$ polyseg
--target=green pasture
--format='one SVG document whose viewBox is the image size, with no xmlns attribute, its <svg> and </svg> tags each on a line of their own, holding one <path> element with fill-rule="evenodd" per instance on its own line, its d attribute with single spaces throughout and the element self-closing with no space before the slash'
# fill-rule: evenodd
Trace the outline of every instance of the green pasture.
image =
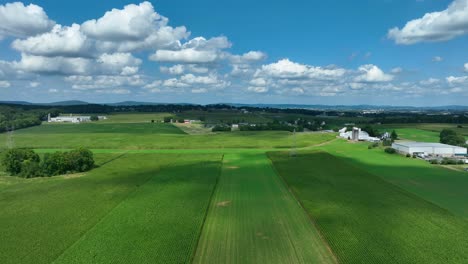
<svg viewBox="0 0 468 264">
<path fill-rule="evenodd" d="M 225 154 L 223 164 L 222 171 L 216 191 L 213 197 L 195 258 L 193 263 L 335 263 L 335 259 L 321 238 L 319 233 L 305 213 L 275 173 L 268 158 L 263 153 L 255 154 Z"/>
<path fill-rule="evenodd" d="M 102 133 L 107 134 L 139 134 L 143 135 L 152 134 L 186 134 L 184 132 L 174 125 L 167 123 L 110 123 L 88 122 L 86 123 L 73 124 L 69 123 L 51 124 L 47 123 L 37 126 L 19 130 L 14 133 L 18 135 L 29 134 L 37 135 L 60 134 L 98 134 Z"/>
<path fill-rule="evenodd" d="M 436 123 L 411 123 L 409 124 L 388 124 L 380 125 L 379 128 L 408 128 L 419 129 L 428 131 L 437 132 L 438 133 L 444 129 L 450 129 L 454 130 L 463 135 L 468 136 L 468 124 L 458 124 Z"/>
<path fill-rule="evenodd" d="M 335 133 L 297 133 L 295 137 L 291 132 L 279 131 L 243 132 L 232 132 L 188 135 L 178 128 L 170 124 L 137 124 L 127 123 L 123 124 L 85 123 L 83 124 L 65 124 L 43 125 L 17 131 L 13 136 L 13 140 L 16 147 L 26 147 L 40 149 L 61 149 L 83 147 L 97 149 L 204 149 L 227 148 L 289 148 L 295 144 L 298 147 L 304 147 L 324 142 L 335 138 Z M 8 136 L 3 132 L 0 136 L 0 144 L 5 144 Z"/>
<path fill-rule="evenodd" d="M 115 114 L 104 115 L 108 118 L 105 120 L 100 120 L 99 123 L 149 123 L 153 120 L 156 122 L 162 122 L 164 118 L 165 117 L 169 117 L 174 116 L 174 114 L 168 113 L 113 113 Z"/>
<path fill-rule="evenodd" d="M 466 263 L 468 259 L 468 222 L 444 209 L 426 201 L 419 197 L 396 186 L 369 172 L 351 164 L 345 160 L 324 152 L 316 152 L 302 153 L 295 157 L 290 157 L 287 152 L 277 153 L 268 154 L 278 171 L 311 216 L 337 256 L 341 263 Z"/>
</svg>

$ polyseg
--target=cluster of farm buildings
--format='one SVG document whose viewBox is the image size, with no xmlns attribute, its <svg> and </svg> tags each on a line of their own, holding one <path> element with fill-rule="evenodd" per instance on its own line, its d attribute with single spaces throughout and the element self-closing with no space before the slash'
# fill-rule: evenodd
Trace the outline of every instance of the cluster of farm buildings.
<svg viewBox="0 0 468 264">
<path fill-rule="evenodd" d="M 457 157 L 461 158 L 467 156 L 467 148 L 439 143 L 423 142 L 414 142 L 408 141 L 406 142 L 402 141 L 392 143 L 392 147 L 399 153 L 404 154 L 408 154 L 420 157 L 421 158 L 428 159 L 436 157 Z M 360 128 L 354 127 L 351 131 L 347 131 L 347 127 L 340 130 L 340 137 L 350 140 L 357 141 L 379 142 L 383 140 L 390 138 L 389 132 L 384 133 L 381 138 L 375 137 L 371 137 L 366 131 L 362 131 Z"/>
<path fill-rule="evenodd" d="M 49 113 L 47 122 L 60 123 L 75 123 L 90 122 L 91 120 L 91 116 L 75 116 L 71 115 L 67 116 L 63 116 L 51 117 Z M 104 120 L 108 118 L 105 116 L 98 116 L 99 121 L 100 120 Z"/>
</svg>

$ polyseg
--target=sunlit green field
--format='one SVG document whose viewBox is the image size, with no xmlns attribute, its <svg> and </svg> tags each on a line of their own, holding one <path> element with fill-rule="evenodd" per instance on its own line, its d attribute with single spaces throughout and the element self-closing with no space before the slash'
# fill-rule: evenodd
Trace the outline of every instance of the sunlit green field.
<svg viewBox="0 0 468 264">
<path fill-rule="evenodd" d="M 50 263 L 54 260 L 58 263 L 127 263 L 131 262 L 146 263 L 179 263 L 188 262 L 192 257 L 214 186 L 218 178 L 221 155 L 195 155 L 128 154 L 121 156 L 114 154 L 97 154 L 101 167 L 84 174 L 25 180 L 12 177 L 13 183 L 4 178 L 0 185 L 9 187 L 0 190 L 0 234 L 1 232 L 0 257 L 3 263 Z"/>
<path fill-rule="evenodd" d="M 48 124 L 16 131 L 13 137 L 14 144 L 18 147 L 49 148 L 54 149 L 84 147 L 96 149 L 202 149 L 225 148 L 290 148 L 294 145 L 301 147 L 313 145 L 333 139 L 337 136 L 332 133 L 306 133 L 293 135 L 293 133 L 282 131 L 238 132 L 217 133 L 186 135 L 182 130 L 171 124 L 138 124 L 128 123 L 122 124 L 92 123 L 84 124 Z M 6 142 L 7 134 L 0 134 L 0 142 Z"/>
<path fill-rule="evenodd" d="M 375 149 L 369 150 L 366 143 L 356 144 L 348 144 L 340 140 L 318 148 L 345 160 L 353 165 L 380 177 L 387 181 L 415 194 L 456 214 L 468 219 L 468 177 L 468 173 L 463 171 L 450 170 L 439 166 L 432 165 L 425 161 L 418 159 L 408 158 L 398 155 L 391 155 L 387 154 L 380 149 Z"/>
<path fill-rule="evenodd" d="M 376 126 L 380 131 L 390 131 L 394 129 L 398 134 L 401 139 L 416 141 L 435 142 L 439 142 L 439 136 L 440 132 L 444 129 L 449 129 L 454 130 L 458 133 L 468 138 L 468 124 L 462 124 L 460 129 L 459 125 L 453 124 L 426 124 L 390 124 L 386 125 Z"/>
<path fill-rule="evenodd" d="M 323 263 L 336 263 L 335 259 L 315 227 L 276 174 L 265 154 L 225 154 L 222 170 L 218 186 L 213 198 L 200 241 L 194 263 Z"/>
<path fill-rule="evenodd" d="M 9 176 L 0 165 L 0 258 L 3 263 L 283 263 L 466 263 L 468 204 L 468 173 L 439 167 L 417 159 L 383 153 L 383 148 L 367 149 L 368 143 L 351 143 L 337 138 L 335 133 L 294 133 L 278 131 L 212 133 L 204 127 L 151 123 L 171 114 L 110 114 L 108 120 L 82 124 L 48 124 L 16 131 L 11 139 L 15 146 L 33 148 L 40 154 L 79 147 L 92 148 L 98 167 L 89 172 L 48 178 L 23 179 Z M 397 127 L 398 136 L 407 140 L 438 141 L 438 131 L 410 125 Z M 237 119 L 243 116 L 253 121 L 266 122 L 279 117 L 263 114 L 228 114 L 222 111 L 207 114 L 204 118 L 215 120 Z M 196 119 L 200 113 L 192 111 L 188 113 L 178 113 L 177 117 Z M 7 143 L 7 134 L 0 134 L 0 152 Z M 299 153 L 299 157 L 288 158 L 293 151 Z"/>
</svg>

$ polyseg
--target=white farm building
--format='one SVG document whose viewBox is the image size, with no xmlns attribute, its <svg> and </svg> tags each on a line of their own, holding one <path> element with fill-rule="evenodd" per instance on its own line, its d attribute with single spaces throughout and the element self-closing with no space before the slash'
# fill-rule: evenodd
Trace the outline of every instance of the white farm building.
<svg viewBox="0 0 468 264">
<path fill-rule="evenodd" d="M 419 155 L 417 154 L 428 156 L 426 155 L 435 156 L 447 157 L 458 156 L 462 156 L 467 154 L 467 148 L 438 143 L 418 142 L 397 142 L 392 144 L 392 148 L 396 149 L 398 153 L 414 155 L 413 154 Z"/>
<path fill-rule="evenodd" d="M 360 128 L 354 127 L 351 131 L 347 131 L 347 129 L 346 127 L 340 130 L 339 129 L 340 137 L 351 140 L 356 141 L 365 141 L 374 142 L 378 142 L 381 140 L 378 138 L 369 136 L 369 135 L 366 131 L 362 131 Z"/>
<path fill-rule="evenodd" d="M 49 113 L 48 118 L 48 122 L 68 123 L 76 123 L 87 122 L 91 121 L 91 116 L 75 116 L 71 115 L 69 116 L 65 116 L 51 117 Z M 99 121 L 100 120 L 104 120 L 108 118 L 105 116 L 98 116 Z"/>
<path fill-rule="evenodd" d="M 50 119 L 48 122 L 65 122 L 76 123 L 87 122 L 91 120 L 90 118 L 92 118 L 89 116 L 60 116 L 51 118 Z"/>
</svg>

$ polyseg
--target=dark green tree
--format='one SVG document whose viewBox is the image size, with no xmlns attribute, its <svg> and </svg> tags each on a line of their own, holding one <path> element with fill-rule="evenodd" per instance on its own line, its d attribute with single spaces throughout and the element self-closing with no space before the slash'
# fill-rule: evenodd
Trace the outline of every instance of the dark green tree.
<svg viewBox="0 0 468 264">
<path fill-rule="evenodd" d="M 16 148 L 7 150 L 3 157 L 2 162 L 3 166 L 4 166 L 6 171 L 13 175 L 17 175 L 21 173 L 23 165 L 31 163 L 37 163 L 40 161 L 40 157 L 31 149 L 22 149 Z"/>
<path fill-rule="evenodd" d="M 395 130 L 394 129 L 391 133 L 391 136 L 390 136 L 393 142 L 394 141 L 398 139 L 398 136 Z"/>
</svg>

